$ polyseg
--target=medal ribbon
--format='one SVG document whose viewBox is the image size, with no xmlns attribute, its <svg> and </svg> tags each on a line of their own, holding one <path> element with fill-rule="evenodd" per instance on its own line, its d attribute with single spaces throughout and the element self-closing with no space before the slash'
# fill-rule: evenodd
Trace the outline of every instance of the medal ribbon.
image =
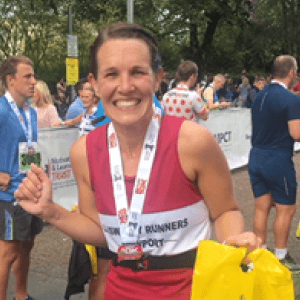
<svg viewBox="0 0 300 300">
<path fill-rule="evenodd" d="M 9 92 L 8 91 L 4 94 L 7 99 L 12 109 L 16 115 L 24 131 L 28 144 L 29 147 L 33 146 L 32 145 L 33 135 L 32 131 L 31 118 L 29 106 L 27 102 L 23 106 L 28 123 L 28 127 L 27 129 L 26 124 L 23 118 L 17 105 Z"/>
<path fill-rule="evenodd" d="M 156 110 L 148 127 L 145 139 L 144 140 L 143 147 L 133 191 L 130 209 L 129 210 L 128 206 L 121 153 L 118 139 L 113 125 L 111 122 L 108 127 L 108 142 L 110 167 L 113 185 L 113 189 L 119 225 L 122 244 L 136 244 L 138 240 L 140 221 L 141 216 L 145 200 L 146 193 L 153 164 L 156 150 L 158 137 L 160 126 L 160 120 L 161 116 L 158 110 Z"/>
</svg>

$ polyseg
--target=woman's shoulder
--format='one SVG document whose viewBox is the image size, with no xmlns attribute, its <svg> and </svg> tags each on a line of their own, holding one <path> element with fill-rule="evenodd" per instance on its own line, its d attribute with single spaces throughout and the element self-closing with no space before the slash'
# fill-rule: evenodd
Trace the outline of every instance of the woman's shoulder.
<svg viewBox="0 0 300 300">
<path fill-rule="evenodd" d="M 205 151 L 213 144 L 216 142 L 214 137 L 210 131 L 205 127 L 204 126 L 199 124 L 192 121 L 184 121 L 181 127 L 179 137 L 179 143 L 184 146 L 187 150 L 192 152 Z"/>
</svg>

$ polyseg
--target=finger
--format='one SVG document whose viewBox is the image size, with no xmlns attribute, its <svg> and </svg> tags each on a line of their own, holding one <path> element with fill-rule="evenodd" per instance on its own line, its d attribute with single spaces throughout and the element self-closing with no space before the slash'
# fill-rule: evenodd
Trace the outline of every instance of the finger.
<svg viewBox="0 0 300 300">
<path fill-rule="evenodd" d="M 28 172 L 27 175 L 23 180 L 23 182 L 27 183 L 29 183 L 30 181 L 34 188 L 40 191 L 42 190 L 43 184 L 41 180 L 38 175 L 33 171 L 32 170 Z M 26 178 L 27 180 L 24 179 Z"/>
<path fill-rule="evenodd" d="M 248 253 L 261 246 L 261 240 L 256 237 L 256 235 L 250 232 L 247 232 L 242 234 L 230 237 L 229 237 L 225 240 L 225 244 L 228 245 L 239 247 L 243 247 L 247 248 L 247 251 Z"/>
<path fill-rule="evenodd" d="M 32 193 L 30 189 L 28 189 L 24 183 L 23 181 L 19 186 L 17 190 L 15 191 L 14 195 L 17 201 L 25 200 L 35 202 L 39 201 L 38 200 L 38 198 Z"/>
<path fill-rule="evenodd" d="M 22 182 L 22 187 L 26 188 L 34 197 L 38 198 L 40 197 L 42 193 L 41 188 L 40 189 L 41 184 L 39 181 L 37 182 L 34 181 L 34 178 L 36 181 L 36 176 L 32 174 L 30 175 L 27 176 L 29 177 L 25 177 Z"/>
<path fill-rule="evenodd" d="M 36 175 L 43 184 L 46 183 L 46 184 L 51 182 L 50 181 L 48 175 L 47 175 L 42 167 L 38 167 L 34 164 L 32 162 L 31 166 L 31 170 L 35 175 L 36 173 Z"/>
</svg>

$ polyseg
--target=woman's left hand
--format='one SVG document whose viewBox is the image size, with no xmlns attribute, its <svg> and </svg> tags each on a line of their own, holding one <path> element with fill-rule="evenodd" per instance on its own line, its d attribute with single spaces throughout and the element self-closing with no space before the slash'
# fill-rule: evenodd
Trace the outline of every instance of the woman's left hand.
<svg viewBox="0 0 300 300">
<path fill-rule="evenodd" d="M 224 244 L 227 245 L 241 247 L 246 247 L 248 253 L 256 249 L 257 248 L 262 247 L 262 240 L 258 237 L 252 232 L 246 232 L 232 236 L 229 237 L 225 239 Z"/>
</svg>

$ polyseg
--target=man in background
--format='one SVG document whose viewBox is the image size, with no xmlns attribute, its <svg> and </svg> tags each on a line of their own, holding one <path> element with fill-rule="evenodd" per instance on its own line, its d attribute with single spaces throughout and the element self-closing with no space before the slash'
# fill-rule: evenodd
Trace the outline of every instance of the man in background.
<svg viewBox="0 0 300 300">
<path fill-rule="evenodd" d="M 175 116 L 184 117 L 189 120 L 196 120 L 197 116 L 203 120 L 207 120 L 208 116 L 208 111 L 200 95 L 196 91 L 190 90 L 193 86 L 194 87 L 197 80 L 198 72 L 198 67 L 194 62 L 190 61 L 184 61 L 179 64 L 176 72 L 178 81 L 177 86 L 169 91 L 163 96 L 162 103 L 166 114 Z"/>
<path fill-rule="evenodd" d="M 251 108 L 254 100 L 260 91 L 264 89 L 265 83 L 265 78 L 263 77 L 256 77 L 255 81 L 254 82 L 253 87 L 249 92 L 249 93 L 246 99 L 245 106 L 247 108 Z"/>
<path fill-rule="evenodd" d="M 222 88 L 224 88 L 223 87 L 225 83 L 225 78 L 222 74 L 218 74 L 216 75 L 215 75 L 212 83 L 208 86 L 206 88 L 203 93 L 203 99 L 207 104 L 207 106 L 209 110 L 213 110 L 221 108 L 225 108 L 230 107 L 231 103 L 224 101 L 220 100 L 218 97 L 216 92 Z"/>
<path fill-rule="evenodd" d="M 83 113 L 85 109 L 83 103 L 81 99 L 81 92 L 86 89 L 90 90 L 92 89 L 91 85 L 87 79 L 81 79 L 78 83 L 76 87 L 77 87 L 77 93 L 78 95 L 70 106 L 66 114 L 65 119 L 67 120 L 76 118 L 78 116 Z"/>
<path fill-rule="evenodd" d="M 287 55 L 276 57 L 273 67 L 272 75 L 273 79 L 269 85 L 255 97 L 252 107 L 252 148 L 250 152 L 250 156 L 248 168 L 255 200 L 255 210 L 253 224 L 253 229 L 255 234 L 262 239 L 265 248 L 266 248 L 267 224 L 268 216 L 273 205 L 276 210 L 276 215 L 273 227 L 275 239 L 275 254 L 280 261 L 293 272 L 295 270 L 300 271 L 300 265 L 295 262 L 288 253 L 288 239 L 292 220 L 296 210 L 296 197 L 297 183 L 294 165 L 292 160 L 294 141 L 300 141 L 300 104 L 299 97 L 288 90 L 293 86 L 297 76 L 297 62 L 295 58 Z"/>
<path fill-rule="evenodd" d="M 0 68 L 0 72 L 2 83 L 5 87 L 6 91 L 5 95 L 0 98 L 0 142 L 1 148 L 0 171 L 0 299 L 5 300 L 7 291 L 10 270 L 13 269 L 15 277 L 15 300 L 35 300 L 27 294 L 27 288 L 28 274 L 30 262 L 30 253 L 34 244 L 34 239 L 37 234 L 41 232 L 43 224 L 41 219 L 26 212 L 19 206 L 14 197 L 14 193 L 26 175 L 26 171 L 30 169 L 31 161 L 38 165 L 40 154 L 37 145 L 37 118 L 35 110 L 28 105 L 27 99 L 33 97 L 36 80 L 31 60 L 23 56 L 13 56 L 6 59 L 2 64 Z"/>
</svg>

